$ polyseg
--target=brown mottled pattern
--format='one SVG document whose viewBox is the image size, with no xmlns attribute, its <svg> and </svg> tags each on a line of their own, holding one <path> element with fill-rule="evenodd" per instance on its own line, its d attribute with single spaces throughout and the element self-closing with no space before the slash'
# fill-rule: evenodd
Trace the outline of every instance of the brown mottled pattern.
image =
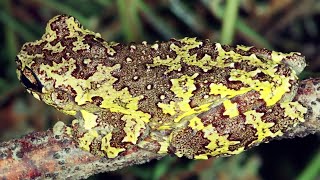
<svg viewBox="0 0 320 180">
<path fill-rule="evenodd" d="M 190 50 L 190 55 L 198 54 L 197 55 L 197 60 L 199 60 L 205 56 L 206 54 L 211 56 L 214 60 L 218 56 L 218 52 L 213 50 L 214 48 L 215 50 L 215 45 L 211 42 L 209 40 L 205 40 L 201 42 L 203 43 L 201 47 L 202 48 L 194 48 Z"/>
<path fill-rule="evenodd" d="M 194 155 L 205 153 L 209 151 L 202 147 L 206 147 L 210 142 L 209 140 L 203 137 L 203 132 L 199 131 L 195 132 L 190 128 L 187 128 L 180 130 L 173 133 L 173 138 L 171 141 L 172 146 L 168 148 L 172 150 L 172 153 L 179 151 L 187 157 L 189 158 L 193 158 L 193 154 Z"/>
<path fill-rule="evenodd" d="M 228 146 L 230 151 L 234 151 L 252 146 L 254 141 L 258 139 L 257 130 L 252 124 L 248 123 L 245 115 L 247 111 L 253 110 L 263 115 L 261 119 L 263 123 L 275 123 L 269 130 L 273 133 L 285 130 L 300 120 L 284 116 L 285 110 L 280 107 L 279 103 L 272 106 L 267 106 L 260 93 L 253 90 L 230 98 L 231 108 L 236 103 L 236 110 L 239 114 L 233 117 L 224 114 L 227 110 L 222 102 L 230 97 L 223 97 L 218 94 L 210 94 L 210 85 L 222 85 L 230 90 L 237 91 L 249 86 L 239 80 L 229 80 L 233 70 L 252 72 L 262 67 L 250 62 L 249 55 L 255 54 L 262 63 L 271 63 L 272 59 L 272 51 L 253 47 L 246 50 L 225 45 L 221 48 L 227 52 L 233 52 L 244 56 L 240 61 L 235 61 L 232 57 L 224 58 L 222 64 L 232 63 L 225 67 L 215 66 L 205 70 L 199 66 L 190 64 L 182 59 L 178 63 L 181 68 L 167 72 L 171 65 L 162 64 L 158 66 L 151 66 L 154 62 L 156 57 L 160 57 L 161 60 L 169 58 L 175 59 L 180 53 L 173 50 L 172 46 L 180 48 L 188 46 L 185 42 L 173 39 L 166 42 L 157 42 L 153 44 L 143 43 L 139 44 L 133 43 L 126 45 L 118 43 L 108 43 L 92 32 L 84 29 L 73 32 L 68 26 L 69 16 L 59 16 L 55 21 L 51 22 L 49 30 L 54 31 L 57 38 L 43 37 L 45 39 L 37 43 L 24 45 L 22 51 L 24 55 L 33 57 L 32 62 L 25 62 L 26 66 L 22 68 L 21 59 L 17 58 L 18 72 L 22 75 L 29 77 L 30 83 L 34 85 L 33 89 L 29 87 L 30 91 L 42 91 L 39 80 L 33 74 L 44 77 L 46 82 L 56 89 L 56 97 L 48 97 L 55 101 L 65 101 L 76 108 L 96 113 L 91 117 L 97 115 L 94 124 L 107 132 L 100 133 L 98 137 L 91 142 L 90 149 L 97 154 L 101 149 L 101 137 L 111 131 L 112 136 L 110 142 L 110 146 L 116 148 L 125 148 L 133 144 L 126 142 L 122 142 L 126 135 L 125 129 L 127 121 L 120 119 L 131 113 L 113 112 L 109 109 L 102 108 L 105 98 L 103 94 L 86 99 L 82 105 L 75 101 L 77 93 L 83 90 L 77 88 L 76 82 L 68 82 L 74 85 L 62 85 L 56 86 L 57 80 L 45 75 L 52 73 L 62 75 L 74 68 L 69 79 L 86 80 L 95 75 L 107 76 L 112 83 L 109 88 L 118 92 L 126 89 L 133 98 L 139 98 L 136 111 L 150 115 L 150 123 L 145 127 L 141 127 L 138 142 L 149 138 L 149 131 L 160 134 L 167 136 L 171 133 L 168 149 L 173 153 L 179 152 L 190 158 L 211 152 L 205 147 L 210 143 L 209 139 L 204 137 L 204 131 L 192 129 L 188 120 L 193 117 L 199 117 L 204 126 L 212 125 L 215 131 L 221 136 L 226 136 L 227 141 L 239 143 Z M 192 95 L 187 102 L 193 110 L 205 104 L 211 104 L 208 111 L 199 113 L 195 112 L 192 116 L 183 118 L 180 122 L 174 122 L 181 110 L 175 110 L 176 114 L 171 115 L 159 107 L 159 103 L 168 105 L 172 102 L 181 102 L 183 98 L 179 97 L 172 89 L 174 80 L 186 76 L 191 77 L 197 75 L 192 81 L 196 89 L 192 91 Z M 212 62 L 217 61 L 218 51 L 218 46 L 208 40 L 195 40 L 201 45 L 186 52 L 189 56 L 196 55 L 196 60 L 200 60 L 205 56 L 209 56 Z M 292 67 L 286 62 L 275 64 L 276 74 L 286 78 L 292 76 Z M 273 77 L 260 71 L 251 79 L 269 83 L 273 81 Z M 72 135 L 78 139 L 84 136 L 85 131 L 81 124 L 76 123 L 73 127 Z M 108 103 L 115 103 L 121 108 L 126 109 L 129 103 L 119 97 Z M 96 73 L 101 64 L 104 68 L 119 66 L 107 74 Z M 291 80 L 285 96 L 289 96 L 297 84 L 296 80 Z M 103 82 L 90 82 L 90 90 L 99 90 Z M 39 70 L 44 65 L 60 67 L 51 71 Z M 65 49 L 48 50 L 46 47 L 60 46 Z M 160 130 L 156 128 L 168 124 L 173 127 Z M 130 123 L 137 123 L 133 116 L 129 116 Z M 52 105 L 63 111 L 65 107 L 59 107 L 51 101 Z M 299 56 L 295 54 L 293 60 L 299 60 Z M 81 28 L 78 22 L 74 22 L 78 27 L 72 28 Z M 260 141 L 267 141 L 269 137 L 267 137 Z M 203 67 L 210 64 L 202 64 Z M 181 83 L 179 87 L 185 87 Z M 290 59 L 290 55 L 285 58 Z M 287 100 L 291 98 L 282 98 Z"/>
<path fill-rule="evenodd" d="M 263 121 L 268 122 L 272 122 L 276 124 L 272 127 L 269 129 L 273 132 L 276 132 L 280 130 L 282 130 L 282 131 L 288 128 L 288 127 L 292 128 L 292 125 L 297 123 L 300 121 L 297 119 L 291 119 L 287 116 L 284 115 L 284 109 L 279 106 L 281 105 L 274 105 L 273 108 L 266 112 L 265 113 L 263 117 L 262 116 Z"/>
</svg>

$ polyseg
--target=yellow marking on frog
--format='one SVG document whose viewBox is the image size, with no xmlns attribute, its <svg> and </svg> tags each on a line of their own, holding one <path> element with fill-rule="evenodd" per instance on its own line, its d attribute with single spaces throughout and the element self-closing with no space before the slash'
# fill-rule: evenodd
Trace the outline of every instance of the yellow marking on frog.
<svg viewBox="0 0 320 180">
<path fill-rule="evenodd" d="M 284 53 L 273 51 L 272 51 L 271 55 L 271 59 L 276 62 L 279 63 L 285 58 L 289 56 L 293 56 L 295 53 L 296 52 Z"/>
<path fill-rule="evenodd" d="M 301 122 L 304 122 L 304 114 L 308 113 L 307 112 L 307 108 L 303 107 L 302 105 L 297 102 L 282 102 L 284 103 L 280 103 L 280 107 L 284 109 L 285 109 L 285 117 L 290 117 L 292 119 L 297 119 Z"/>
<path fill-rule="evenodd" d="M 193 95 L 192 92 L 197 89 L 194 83 L 194 79 L 200 74 L 196 73 L 192 76 L 184 75 L 177 79 L 171 79 L 172 86 L 170 89 L 173 93 L 174 91 L 175 96 L 182 99 L 183 100 L 177 103 L 178 109 L 180 109 L 182 111 L 187 111 L 191 110 L 191 108 L 189 104 L 190 100 L 190 99 Z"/>
<path fill-rule="evenodd" d="M 125 115 L 120 119 L 126 122 L 124 129 L 124 130 L 126 133 L 126 135 L 122 141 L 123 142 L 130 142 L 134 144 L 136 144 L 141 133 L 142 132 L 146 129 L 146 123 L 149 121 L 144 121 L 140 119 L 133 119 L 132 116 L 126 115 Z"/>
<path fill-rule="evenodd" d="M 55 43 L 57 44 L 53 46 L 49 43 L 46 44 L 43 49 L 46 49 L 52 51 L 52 53 L 57 53 L 62 52 L 65 48 L 66 47 L 62 46 L 61 42 L 57 42 L 59 43 Z"/>
<path fill-rule="evenodd" d="M 197 155 L 193 158 L 198 159 L 206 159 L 209 157 L 208 156 L 227 155 L 237 154 L 243 151 L 245 147 L 241 147 L 236 150 L 232 151 L 228 150 L 231 145 L 235 145 L 241 142 L 237 141 L 231 141 L 227 139 L 229 135 L 220 135 L 211 124 L 205 127 L 204 127 L 202 131 L 204 132 L 204 137 L 208 139 L 210 142 L 206 147 L 210 152 L 202 154 Z"/>
<path fill-rule="evenodd" d="M 189 122 L 189 125 L 187 125 L 193 129 L 193 130 L 200 131 L 204 128 L 204 125 L 201 119 L 197 117 L 192 118 Z"/>
<path fill-rule="evenodd" d="M 209 87 L 210 87 L 210 93 L 208 94 L 215 95 L 220 95 L 221 98 L 228 97 L 226 98 L 231 98 L 235 96 L 243 94 L 251 90 L 249 89 L 251 88 L 247 88 L 243 87 L 238 90 L 230 89 L 228 88 L 224 85 L 220 83 L 218 84 L 211 83 Z"/>
<path fill-rule="evenodd" d="M 113 88 L 113 83 L 118 80 L 111 75 L 111 71 L 118 70 L 121 66 L 117 64 L 112 67 L 103 66 L 99 64 L 97 67 L 97 71 L 91 76 L 86 80 L 76 78 L 71 74 L 75 67 L 75 60 L 72 59 L 66 60 L 63 59 L 62 63 L 57 64 L 54 61 L 53 66 L 45 65 L 40 65 L 40 70 L 47 71 L 47 75 L 51 77 L 56 80 L 55 87 L 58 87 L 67 84 L 72 87 L 76 94 L 75 100 L 78 105 L 82 105 L 88 102 L 92 102 L 92 97 L 99 97 L 104 94 L 102 102 L 100 106 L 101 108 L 110 109 L 111 112 L 121 112 L 125 114 L 136 114 L 136 116 L 145 119 L 143 120 L 150 119 L 150 115 L 141 111 L 137 111 L 138 107 L 138 101 L 144 97 L 142 96 L 132 97 L 127 88 L 118 91 Z M 62 68 L 68 68 L 68 70 L 65 74 L 61 75 L 55 73 L 57 69 L 61 69 Z M 100 84 L 99 88 L 92 88 L 92 83 Z M 71 108 L 66 107 L 67 110 Z"/>
<path fill-rule="evenodd" d="M 71 49 L 76 52 L 76 51 L 81 50 L 86 50 L 90 49 L 90 46 L 88 44 L 84 43 L 84 39 L 82 36 L 78 37 L 77 36 L 77 41 L 75 41 L 72 43 L 74 47 Z"/>
<path fill-rule="evenodd" d="M 110 141 L 112 138 L 112 133 L 108 133 L 107 135 L 102 138 L 101 143 L 101 150 L 105 152 L 106 152 L 108 158 L 113 158 L 117 157 L 119 153 L 125 151 L 125 148 L 117 148 L 113 147 L 110 145 Z"/>
<path fill-rule="evenodd" d="M 112 42 L 108 42 L 104 41 L 103 44 L 104 46 L 107 50 L 107 54 L 111 55 L 109 56 L 113 56 L 117 53 L 116 52 L 113 48 L 115 46 L 119 44 L 120 43 Z"/>
<path fill-rule="evenodd" d="M 162 154 L 164 154 L 168 153 L 168 149 L 170 145 L 170 135 L 169 137 L 167 136 L 163 136 L 162 138 L 158 143 L 160 144 L 160 148 L 157 153 Z M 155 138 L 153 139 L 158 139 L 156 138 Z"/>
<path fill-rule="evenodd" d="M 73 129 L 67 126 L 66 129 L 66 134 L 70 136 L 71 138 L 72 136 Z"/>
<path fill-rule="evenodd" d="M 225 113 L 224 111 L 223 115 L 227 115 L 231 118 L 235 117 L 239 115 L 238 106 L 237 108 L 237 103 L 233 103 L 228 99 L 224 101 L 223 104 L 225 108 Z"/>
<path fill-rule="evenodd" d="M 253 47 L 251 46 L 237 45 L 236 48 L 240 50 L 247 51 L 248 51 Z"/>
<path fill-rule="evenodd" d="M 48 65 L 41 65 L 41 69 L 48 72 L 49 76 L 53 77 L 56 81 L 55 83 L 56 87 L 67 84 L 73 88 L 76 93 L 75 101 L 78 105 L 82 105 L 88 102 L 92 102 L 92 97 L 101 97 L 101 94 L 104 94 L 103 99 L 100 106 L 101 108 L 108 109 L 112 112 L 118 112 L 124 114 L 124 118 L 129 119 L 133 119 L 137 120 L 132 122 L 131 126 L 134 126 L 134 130 L 127 127 L 124 129 L 126 133 L 124 141 L 129 142 L 136 143 L 137 139 L 140 135 L 140 131 L 139 127 L 145 128 L 145 123 L 149 122 L 151 116 L 147 113 L 138 110 L 138 101 L 143 98 L 143 96 L 133 97 L 129 92 L 127 88 L 125 88 L 119 91 L 115 90 L 112 85 L 117 79 L 111 76 L 111 71 L 121 68 L 119 64 L 117 64 L 112 67 L 107 67 L 100 65 L 97 66 L 97 71 L 91 76 L 86 80 L 81 79 L 77 79 L 70 74 L 75 68 L 74 63 L 76 62 L 72 59 L 67 60 L 69 61 L 63 60 L 63 62 L 58 64 L 54 64 L 52 67 Z M 96 122 L 96 117 L 90 116 L 91 112 L 87 111 L 82 111 L 84 118 L 84 128 L 87 129 L 93 128 Z M 104 148 L 110 149 L 106 152 L 108 155 L 108 157 L 114 157 L 117 155 L 111 155 L 122 151 L 125 149 L 119 149 L 108 146 Z M 68 70 L 63 76 L 55 74 L 55 70 L 61 68 L 67 68 Z M 84 140 L 80 138 L 80 140 L 83 144 L 87 145 L 88 141 L 88 134 Z M 101 85 L 96 88 L 92 88 L 92 82 Z M 74 108 L 72 107 L 64 107 L 67 109 Z M 96 110 L 93 109 L 93 111 L 99 111 L 98 109 Z"/>
<path fill-rule="evenodd" d="M 243 61 L 243 59 L 248 59 L 248 63 L 252 65 L 260 67 L 256 70 L 247 72 L 242 70 L 234 69 L 231 70 L 229 81 L 240 81 L 245 84 L 249 86 L 249 88 L 242 88 L 242 92 L 246 93 L 244 92 L 251 90 L 255 90 L 260 92 L 261 96 L 266 102 L 267 106 L 273 105 L 279 101 L 285 93 L 289 91 L 291 86 L 290 81 L 291 80 L 297 79 L 296 73 L 292 72 L 289 77 L 280 76 L 275 73 L 278 61 L 276 60 L 268 61 L 268 63 L 264 63 L 258 58 L 253 54 L 249 56 L 244 57 L 238 54 L 234 53 L 234 51 L 226 52 L 221 48 L 221 45 L 216 44 L 218 49 L 219 54 L 218 58 L 222 57 L 226 58 L 226 57 L 230 56 L 234 61 L 239 62 Z M 252 78 L 261 72 L 272 77 L 272 82 L 266 81 L 253 80 Z M 226 95 L 232 97 L 236 94 L 241 93 L 228 90 L 228 91 L 231 95 Z M 215 91 L 215 90 L 211 88 L 211 93 Z"/>
<path fill-rule="evenodd" d="M 161 108 L 163 113 L 168 114 L 172 115 L 170 116 L 175 116 L 175 118 L 173 122 L 177 123 L 178 122 L 182 119 L 186 117 L 188 117 L 195 114 L 199 114 L 200 112 L 207 111 L 212 103 L 202 105 L 196 108 L 191 108 L 189 104 L 190 100 L 193 95 L 192 92 L 197 89 L 194 83 L 194 79 L 200 74 L 196 73 L 191 76 L 185 75 L 184 75 L 177 79 L 171 79 L 172 86 L 170 89 L 175 95 L 177 97 L 181 99 L 182 100 L 175 101 L 171 101 L 169 104 L 161 103 L 156 104 Z M 166 129 L 168 125 L 163 125 L 158 129 Z"/>
<path fill-rule="evenodd" d="M 77 37 L 85 35 L 92 35 L 96 37 L 97 39 L 97 37 L 101 38 L 101 35 L 98 33 L 96 33 L 87 29 L 85 29 L 80 25 L 78 21 L 77 21 L 72 17 L 66 19 L 66 25 L 67 23 L 69 33 L 70 33 L 68 37 Z"/>
<path fill-rule="evenodd" d="M 172 101 L 171 100 L 169 104 L 161 103 L 160 102 L 158 103 L 157 104 L 158 107 L 161 108 L 163 113 L 166 114 L 170 114 L 171 116 L 175 115 L 177 110 L 176 109 L 176 102 Z"/>
<path fill-rule="evenodd" d="M 90 145 L 94 139 L 98 137 L 100 135 L 96 132 L 98 131 L 92 130 L 90 130 L 86 133 L 85 133 L 83 137 L 79 138 L 79 147 L 87 151 L 90 151 Z"/>
<path fill-rule="evenodd" d="M 272 61 L 268 61 L 267 63 L 262 62 L 255 54 L 252 54 L 247 56 L 239 54 L 233 51 L 234 50 L 228 51 L 228 52 L 223 49 L 221 44 L 219 43 L 215 43 L 216 49 L 218 53 L 218 55 L 215 61 L 210 62 L 210 66 L 216 66 L 222 68 L 228 67 L 232 67 L 232 64 L 235 62 L 245 62 L 251 65 L 262 68 L 262 69 L 267 68 L 271 66 L 276 65 L 277 63 Z M 232 60 L 230 62 L 226 62 L 227 58 L 228 59 Z"/>
<path fill-rule="evenodd" d="M 131 110 L 136 111 L 138 108 L 138 101 L 142 99 L 143 97 L 143 95 L 142 95 L 135 97 L 134 97 L 129 93 L 128 88 L 125 88 L 120 91 L 117 91 L 111 87 L 106 87 L 103 85 L 99 90 L 106 90 L 108 91 L 104 91 L 109 95 L 102 97 L 104 98 L 100 106 L 101 107 L 106 109 L 110 109 L 113 113 L 114 112 L 130 111 Z"/>
<path fill-rule="evenodd" d="M 271 106 L 278 102 L 282 97 L 285 93 L 289 92 L 291 87 L 290 80 L 296 79 L 297 78 L 293 75 L 289 76 L 291 77 L 286 77 L 272 73 L 267 74 L 274 78 L 273 82 L 255 80 L 251 78 L 255 76 L 255 75 L 261 72 L 268 73 L 268 71 L 266 71 L 259 69 L 250 72 L 233 69 L 231 71 L 229 80 L 234 81 L 240 81 L 245 84 L 248 85 L 250 90 L 254 90 L 259 92 L 260 93 L 260 97 L 265 100 L 267 106 Z"/>
<path fill-rule="evenodd" d="M 170 49 L 174 51 L 177 55 L 174 59 L 168 56 L 167 55 L 166 59 L 161 59 L 160 56 L 155 57 L 152 64 L 148 64 L 148 66 L 153 67 L 159 66 L 161 65 L 168 66 L 168 70 L 165 73 L 165 74 L 175 70 L 176 71 L 177 71 L 182 68 L 181 64 L 181 60 L 187 62 L 192 62 L 196 61 L 196 54 L 194 55 L 190 55 L 189 50 L 193 49 L 194 48 L 199 48 L 202 44 L 202 42 L 198 41 L 196 41 L 196 38 L 187 38 L 187 37 L 177 41 L 179 41 L 185 44 L 180 47 L 176 45 L 173 42 L 170 46 Z"/>
<path fill-rule="evenodd" d="M 77 111 L 73 110 L 61 110 L 63 113 L 68 114 L 72 116 L 75 116 L 77 113 Z"/>
<path fill-rule="evenodd" d="M 169 130 L 175 128 L 182 128 L 180 127 L 184 126 L 185 122 L 189 121 L 194 118 L 199 114 L 202 112 L 208 111 L 213 105 L 213 103 L 206 103 L 208 104 L 204 104 L 198 107 L 193 108 L 186 112 L 182 112 L 182 114 L 176 117 L 173 122 L 168 122 L 160 125 L 160 126 L 157 124 L 150 126 L 153 127 L 154 129 L 161 130 Z M 181 121 L 182 120 L 184 121 Z"/>
<path fill-rule="evenodd" d="M 192 76 L 184 75 L 177 79 L 171 79 L 172 86 L 170 89 L 175 95 L 177 97 L 182 99 L 182 100 L 174 102 L 175 101 L 171 101 L 170 104 L 160 103 L 158 103 L 158 106 L 162 109 L 163 113 L 167 113 L 171 115 L 175 115 L 177 113 L 181 114 L 181 112 L 189 112 L 191 109 L 190 104 L 189 106 L 190 99 L 193 95 L 192 93 L 195 89 L 196 91 L 196 86 L 194 84 L 194 80 L 198 75 L 197 73 Z"/>
<path fill-rule="evenodd" d="M 155 50 L 158 50 L 159 46 L 160 45 L 156 43 L 152 45 L 151 48 Z"/>
<path fill-rule="evenodd" d="M 51 29 L 51 24 L 55 21 L 57 21 L 58 17 L 58 16 L 53 17 L 55 18 L 50 19 L 48 23 L 47 24 L 45 31 L 45 33 L 42 37 L 42 39 L 47 40 L 45 41 L 51 42 L 55 40 L 56 38 L 57 40 L 57 35 L 55 31 Z"/>
<path fill-rule="evenodd" d="M 181 158 L 184 154 L 182 152 L 178 151 L 174 153 L 177 157 Z"/>
<path fill-rule="evenodd" d="M 208 158 L 208 154 L 199 154 L 201 155 L 196 155 L 195 154 L 194 159 L 201 160 L 207 160 Z"/>
<path fill-rule="evenodd" d="M 98 116 L 85 110 L 80 110 L 82 117 L 84 121 L 84 128 L 88 130 L 92 129 L 93 127 L 97 126 L 97 120 Z"/>
<path fill-rule="evenodd" d="M 231 72 L 229 80 L 238 80 L 245 84 L 249 85 L 249 87 L 243 87 L 238 90 L 230 89 L 225 86 L 221 84 L 210 84 L 210 94 L 216 95 L 220 95 L 222 99 L 224 97 L 230 98 L 243 94 L 252 90 L 258 91 L 260 93 L 260 97 L 265 100 L 267 106 L 271 106 L 278 102 L 282 97 L 284 94 L 290 91 L 291 84 L 290 83 L 291 78 L 286 78 L 278 75 L 274 77 L 278 80 L 274 83 L 272 83 L 265 81 L 253 80 L 250 75 L 248 77 L 248 75 L 245 71 L 241 72 L 236 72 L 236 70 L 232 71 Z M 278 83 L 280 84 L 275 84 Z"/>
<path fill-rule="evenodd" d="M 221 95 L 221 97 L 226 97 L 231 98 L 237 95 L 243 94 L 251 90 L 255 90 L 259 92 L 262 99 L 264 99 L 268 107 L 269 106 L 273 105 L 279 101 L 285 93 L 289 91 L 291 86 L 290 81 L 291 80 L 297 79 L 297 77 L 293 71 L 288 78 L 280 75 L 275 74 L 277 64 L 273 62 L 267 63 L 263 63 L 254 55 L 250 55 L 252 56 L 248 56 L 250 60 L 249 63 L 255 63 L 256 65 L 260 65 L 261 68 L 257 69 L 253 71 L 245 71 L 237 69 L 232 69 L 231 71 L 229 81 L 239 81 L 248 86 L 249 87 L 243 87 L 239 90 L 235 90 L 229 89 L 225 86 L 221 84 L 210 84 L 210 94 Z M 272 77 L 272 82 L 255 80 L 252 78 L 261 72 Z M 223 54 L 227 53 L 221 50 L 218 52 L 224 52 Z M 239 56 L 238 54 L 233 57 Z"/>
<path fill-rule="evenodd" d="M 24 69 L 26 67 L 30 68 L 35 63 L 34 60 L 35 59 L 40 58 L 38 59 L 43 58 L 44 58 L 44 54 L 42 53 L 34 55 L 29 55 L 27 52 L 23 51 L 22 52 L 17 55 L 17 56 L 21 63 L 21 68 Z M 19 79 L 20 81 L 21 73 L 18 69 L 16 72 Z"/>
<path fill-rule="evenodd" d="M 85 59 L 84 58 L 83 63 L 87 65 L 91 63 L 93 61 L 90 59 Z"/>
<path fill-rule="evenodd" d="M 258 139 L 253 142 L 260 142 L 264 139 L 268 137 L 272 137 L 280 136 L 283 134 L 280 130 L 274 133 L 269 129 L 274 126 L 274 123 L 272 122 L 263 122 L 261 118 L 264 114 L 265 113 L 261 113 L 254 111 L 256 110 L 251 110 L 244 113 L 244 114 L 246 117 L 246 124 L 252 124 L 253 126 L 257 131 L 256 136 L 257 134 Z"/>
<path fill-rule="evenodd" d="M 279 61 L 276 59 L 266 63 L 261 61 L 254 53 L 248 56 L 244 56 L 233 51 L 226 52 L 219 43 L 215 43 L 218 54 L 215 60 L 212 60 L 211 56 L 205 54 L 203 58 L 199 60 L 196 59 L 197 55 L 198 54 L 190 55 L 188 50 L 201 46 L 203 42 L 197 42 L 195 38 L 185 38 L 179 41 L 186 44 L 185 46 L 179 47 L 172 43 L 170 47 L 178 56 L 175 58 L 167 57 L 167 59 L 162 59 L 158 56 L 154 58 L 153 64 L 148 65 L 152 67 L 163 65 L 168 66 L 167 72 L 181 69 L 181 60 L 189 65 L 194 65 L 206 70 L 216 67 L 222 68 L 233 67 L 234 62 L 244 62 L 259 68 L 256 70 L 247 72 L 242 70 L 232 69 L 229 80 L 232 81 L 240 81 L 249 87 L 243 87 L 239 90 L 233 90 L 228 88 L 221 84 L 210 84 L 210 94 L 221 95 L 221 97 L 226 97 L 231 98 L 237 95 L 243 94 L 251 90 L 255 90 L 260 92 L 261 98 L 265 100 L 268 106 L 272 106 L 281 99 L 284 94 L 289 91 L 291 86 L 290 81 L 291 80 L 297 79 L 296 73 L 292 72 L 289 77 L 286 77 L 275 74 Z M 272 82 L 266 81 L 253 80 L 253 77 L 261 72 L 272 77 Z M 238 45 L 238 48 L 245 50 L 246 48 Z M 230 58 L 232 62 L 226 62 L 225 60 Z"/>
<path fill-rule="evenodd" d="M 172 123 L 168 123 L 170 124 L 163 125 L 162 124 L 159 128 L 157 124 L 155 127 L 158 127 L 154 129 L 161 130 L 168 130 L 172 129 Z"/>
</svg>

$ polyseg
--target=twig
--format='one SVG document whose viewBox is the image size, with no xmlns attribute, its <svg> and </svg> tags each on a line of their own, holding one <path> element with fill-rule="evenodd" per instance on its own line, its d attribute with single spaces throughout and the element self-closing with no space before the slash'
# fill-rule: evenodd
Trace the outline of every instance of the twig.
<svg viewBox="0 0 320 180">
<path fill-rule="evenodd" d="M 112 171 L 128 166 L 145 163 L 153 159 L 158 159 L 163 156 L 134 147 L 124 156 L 119 156 L 113 159 L 103 158 L 91 154 L 76 147 L 75 143 L 69 136 L 55 136 L 51 130 L 44 132 L 38 132 L 32 133 L 20 139 L 8 141 L 0 144 L 0 179 L 51 179 L 82 179 L 101 172 Z"/>
</svg>

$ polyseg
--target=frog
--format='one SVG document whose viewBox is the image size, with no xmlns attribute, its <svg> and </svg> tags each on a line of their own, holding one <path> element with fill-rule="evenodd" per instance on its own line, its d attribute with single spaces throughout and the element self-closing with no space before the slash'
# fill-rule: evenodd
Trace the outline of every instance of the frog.
<svg viewBox="0 0 320 180">
<path fill-rule="evenodd" d="M 284 53 L 266 49 L 240 45 L 232 46 L 191 37 L 172 39 L 163 42 L 157 41 L 150 44 L 146 42 L 125 44 L 105 41 L 100 34 L 84 28 L 76 18 L 68 15 L 57 15 L 48 22 L 45 33 L 39 41 L 24 43 L 16 58 L 17 76 L 28 92 L 38 99 L 64 113 L 75 117 L 71 125 L 63 129 L 60 122 L 54 128 L 55 133 L 64 133 L 73 138 L 78 147 L 93 154 L 112 159 L 127 155 L 132 147 L 145 149 L 160 154 L 173 154 L 179 157 L 183 156 L 192 159 L 207 159 L 211 157 L 228 156 L 241 153 L 249 148 L 282 136 L 287 131 L 303 121 L 307 110 L 301 103 L 292 100 L 297 91 L 299 80 L 298 76 L 306 66 L 305 57 L 298 52 Z"/>
</svg>

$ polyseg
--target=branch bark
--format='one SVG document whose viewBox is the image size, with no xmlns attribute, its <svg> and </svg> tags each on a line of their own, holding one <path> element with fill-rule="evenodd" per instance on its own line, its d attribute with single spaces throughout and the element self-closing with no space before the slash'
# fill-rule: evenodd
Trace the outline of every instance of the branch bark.
<svg viewBox="0 0 320 180">
<path fill-rule="evenodd" d="M 0 179 L 7 179 L 64 179 L 68 178 L 73 179 L 82 179 L 101 172 L 113 171 L 124 167 L 147 162 L 153 159 L 159 159 L 165 156 L 155 153 L 133 146 L 127 154 L 113 159 L 103 158 L 91 154 L 78 148 L 72 138 L 64 135 L 58 136 L 54 135 L 51 129 L 44 132 L 35 132 L 18 139 L 0 143 Z M 297 94 L 293 101 L 298 101 L 309 109 L 305 117 L 305 121 L 284 134 L 283 138 L 302 137 L 312 133 L 320 132 L 320 78 L 301 81 Z"/>
<path fill-rule="evenodd" d="M 158 154 L 134 147 L 124 156 L 119 156 L 113 159 L 103 158 L 91 154 L 78 148 L 73 140 L 67 136 L 62 136 L 58 137 L 53 134 L 52 129 L 44 132 L 38 132 L 32 133 L 20 139 L 4 142 L 0 144 L 0 179 L 5 179 L 9 180 L 14 179 L 83 179 L 97 173 L 116 170 L 124 167 L 147 162 L 153 159 L 159 159 L 163 156 Z"/>
</svg>

